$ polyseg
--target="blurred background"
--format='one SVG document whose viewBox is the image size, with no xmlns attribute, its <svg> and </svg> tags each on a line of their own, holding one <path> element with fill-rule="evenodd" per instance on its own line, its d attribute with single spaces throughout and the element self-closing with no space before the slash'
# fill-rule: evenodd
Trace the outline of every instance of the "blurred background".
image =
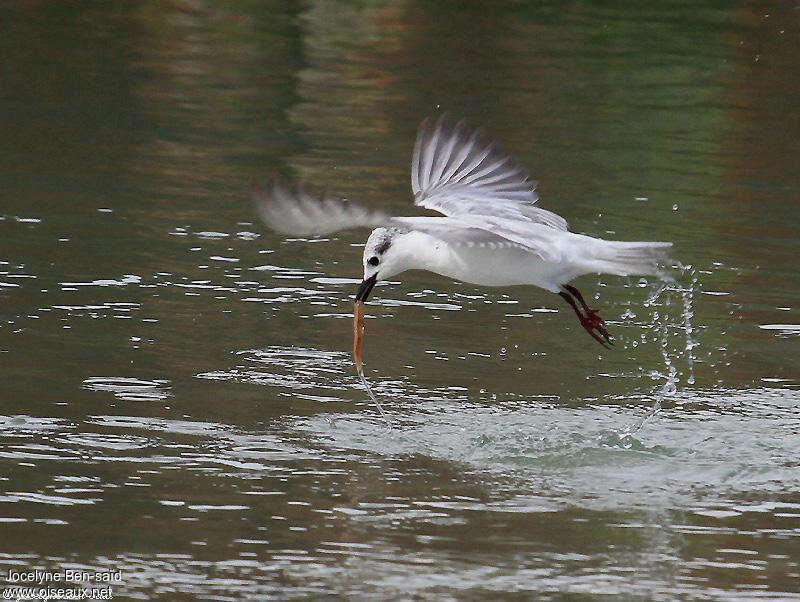
<svg viewBox="0 0 800 602">
<path fill-rule="evenodd" d="M 796 2 L 669 2 L 638 8 L 623 2 L 203 2 L 11 2 L 0 5 L 0 362 L 3 372 L 0 441 L 0 576 L 13 570 L 122 570 L 115 593 L 128 598 L 226 600 L 336 596 L 396 599 L 593 599 L 800 599 L 800 449 L 797 269 L 800 7 Z M 325 239 L 286 239 L 258 224 L 249 199 L 251 182 L 280 176 L 396 214 L 411 215 L 410 154 L 419 121 L 445 111 L 486 128 L 537 180 L 541 206 L 565 216 L 574 231 L 614 239 L 673 241 L 679 269 L 668 288 L 638 278 L 584 277 L 576 283 L 608 322 L 618 348 L 608 353 L 589 338 L 559 297 L 531 287 L 485 289 L 414 271 L 376 288 L 367 309 L 366 373 L 393 420 L 391 430 L 379 419 L 355 376 L 350 356 L 352 297 L 361 278 L 361 246 L 368 232 L 347 232 Z"/>
</svg>

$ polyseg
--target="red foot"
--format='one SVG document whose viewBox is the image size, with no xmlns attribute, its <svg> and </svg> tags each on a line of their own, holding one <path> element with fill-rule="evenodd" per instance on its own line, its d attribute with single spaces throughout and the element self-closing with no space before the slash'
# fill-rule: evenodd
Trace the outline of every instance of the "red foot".
<svg viewBox="0 0 800 602">
<path fill-rule="evenodd" d="M 579 316 L 582 325 L 592 337 L 605 347 L 613 345 L 613 343 L 607 330 L 604 326 L 604 320 L 593 310 L 589 309 L 586 316 Z"/>
<path fill-rule="evenodd" d="M 573 309 L 578 317 L 581 324 L 588 333 L 597 341 L 606 348 L 610 348 L 613 344 L 610 336 L 607 330 L 604 326 L 604 320 L 592 309 L 588 307 L 579 291 L 574 287 L 566 285 L 564 289 L 574 296 L 563 291 L 558 294 L 567 301 Z M 586 313 L 582 313 L 578 307 L 573 296 L 578 299 Z"/>
</svg>

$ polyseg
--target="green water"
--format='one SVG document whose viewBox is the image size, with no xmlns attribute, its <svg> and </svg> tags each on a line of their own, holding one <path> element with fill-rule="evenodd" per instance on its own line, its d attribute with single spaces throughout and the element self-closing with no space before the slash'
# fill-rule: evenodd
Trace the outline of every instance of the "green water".
<svg viewBox="0 0 800 602">
<path fill-rule="evenodd" d="M 0 9 L 0 400 L 0 589 L 11 571 L 121 571 L 114 599 L 534 599 L 729 600 L 800 599 L 800 313 L 797 262 L 800 21 L 791 3 L 674 2 L 645 9 L 599 2 L 523 3 L 392 2 L 214 3 L 187 0 L 162 3 L 4 3 Z M 358 382 L 350 359 L 352 296 L 361 276 L 362 231 L 311 241 L 282 238 L 260 226 L 248 201 L 250 181 L 282 175 L 395 214 L 410 215 L 409 158 L 419 120 L 446 110 L 487 128 L 536 178 L 542 206 L 562 214 L 576 231 L 609 238 L 672 241 L 685 272 L 653 301 L 654 283 L 613 277 L 586 277 L 576 282 L 608 322 L 618 348 L 609 353 L 589 339 L 559 297 L 534 288 L 485 289 L 414 271 L 376 289 L 367 308 L 366 373 L 395 425 L 388 431 Z"/>
</svg>

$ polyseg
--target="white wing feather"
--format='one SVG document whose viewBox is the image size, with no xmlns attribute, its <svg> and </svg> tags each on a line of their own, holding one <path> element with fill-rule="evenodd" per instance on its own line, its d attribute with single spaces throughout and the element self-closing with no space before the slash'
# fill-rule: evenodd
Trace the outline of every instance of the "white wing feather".
<svg viewBox="0 0 800 602">
<path fill-rule="evenodd" d="M 394 217 L 391 224 L 403 229 L 420 231 L 445 242 L 452 247 L 480 247 L 492 249 L 500 249 L 517 248 L 537 256 L 544 261 L 557 261 L 561 252 L 559 242 L 565 234 L 561 231 L 539 223 L 525 222 L 485 216 L 460 216 L 456 217 Z"/>
<path fill-rule="evenodd" d="M 310 235 L 323 235 L 342 230 L 360 227 L 373 227 L 384 224 L 392 218 L 381 212 L 368 210 L 357 204 L 344 199 L 328 197 L 317 198 L 300 186 L 294 193 L 276 181 L 269 190 L 257 188 L 253 191 L 253 201 L 262 219 L 273 229 L 284 234 L 301 236 Z"/>
<path fill-rule="evenodd" d="M 527 172 L 493 143 L 485 138 L 480 130 L 468 131 L 463 121 L 451 127 L 444 116 L 434 123 L 427 119 L 420 124 L 412 158 L 412 188 L 416 205 L 437 211 L 448 216 L 481 215 L 543 224 L 561 230 L 568 230 L 567 222 L 556 214 L 535 206 L 536 200 L 535 183 L 529 179 Z"/>
<path fill-rule="evenodd" d="M 546 244 L 547 234 L 556 232 L 550 228 L 528 222 L 516 223 L 500 218 L 477 216 L 441 217 L 391 217 L 381 212 L 368 210 L 345 199 L 316 197 L 301 187 L 293 191 L 276 182 L 269 190 L 254 189 L 253 199 L 261 218 L 274 230 L 284 234 L 299 236 L 322 235 L 351 228 L 384 226 L 396 228 L 403 231 L 418 230 L 455 247 L 518 248 L 534 254 L 544 259 L 553 254 Z M 534 234 L 543 232 L 545 240 Z"/>
</svg>

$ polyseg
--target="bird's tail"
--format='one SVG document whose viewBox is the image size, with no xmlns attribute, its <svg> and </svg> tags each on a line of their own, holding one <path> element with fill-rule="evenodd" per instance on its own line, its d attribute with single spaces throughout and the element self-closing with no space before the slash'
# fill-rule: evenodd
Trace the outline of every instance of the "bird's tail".
<svg viewBox="0 0 800 602">
<path fill-rule="evenodd" d="M 607 273 L 621 276 L 644 275 L 654 275 L 665 280 L 671 279 L 665 268 L 669 267 L 668 249 L 673 245 L 669 242 L 636 242 L 596 240 L 596 244 L 590 248 L 590 256 L 585 258 L 586 265 L 592 272 Z"/>
</svg>

